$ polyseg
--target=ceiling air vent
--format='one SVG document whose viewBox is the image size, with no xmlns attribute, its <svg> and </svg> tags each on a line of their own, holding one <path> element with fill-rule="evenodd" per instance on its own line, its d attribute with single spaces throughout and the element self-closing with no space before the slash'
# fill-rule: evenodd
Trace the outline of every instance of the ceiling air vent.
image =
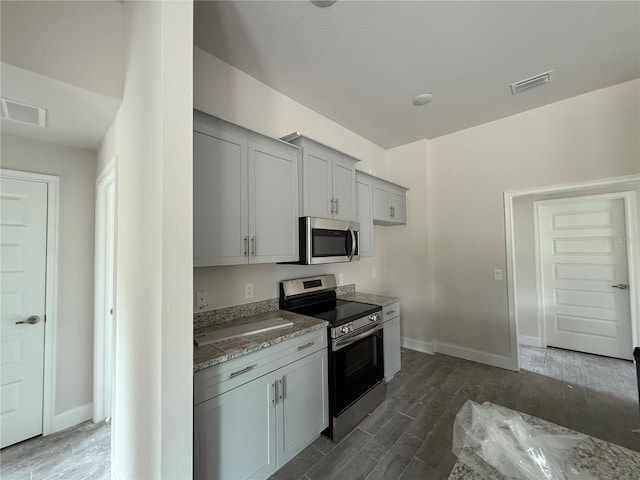
<svg viewBox="0 0 640 480">
<path fill-rule="evenodd" d="M 550 71 L 525 79 L 511 84 L 511 89 L 513 95 L 537 86 L 548 83 L 554 80 L 555 77 L 554 70 L 550 70 Z"/>
<path fill-rule="evenodd" d="M 46 127 L 46 109 L 26 104 L 5 98 L 1 98 L 1 116 L 2 118 L 28 125 L 40 127 Z"/>
</svg>

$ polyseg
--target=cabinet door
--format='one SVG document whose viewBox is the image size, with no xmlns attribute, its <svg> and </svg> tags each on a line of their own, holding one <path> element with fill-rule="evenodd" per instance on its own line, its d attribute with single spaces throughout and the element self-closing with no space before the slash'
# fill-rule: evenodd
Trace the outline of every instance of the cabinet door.
<svg viewBox="0 0 640 480">
<path fill-rule="evenodd" d="M 380 185 L 374 185 L 373 198 L 373 216 L 374 220 L 382 221 L 387 222 L 391 219 L 390 216 L 389 193 L 387 189 Z"/>
<path fill-rule="evenodd" d="M 383 328 L 384 342 L 384 375 L 387 382 L 391 380 L 396 373 L 400 371 L 401 365 L 401 350 L 400 327 L 400 318 L 399 316 L 385 322 Z"/>
<path fill-rule="evenodd" d="M 397 191 L 391 190 L 389 193 L 389 199 L 392 215 L 391 221 L 395 223 L 402 224 L 406 224 L 406 196 L 405 192 L 401 191 Z"/>
<path fill-rule="evenodd" d="M 245 252 L 245 240 L 248 236 L 247 181 L 248 177 L 247 166 L 247 141 L 227 132 L 211 130 L 207 135 L 194 131 L 193 186 L 194 266 L 230 265 L 247 263 L 248 259 Z"/>
<path fill-rule="evenodd" d="M 259 378 L 200 404 L 194 407 L 194 480 L 258 479 L 267 479 L 276 469 L 275 415 L 274 390 L 275 375 L 273 373 Z"/>
<path fill-rule="evenodd" d="M 309 216 L 332 219 L 333 218 L 332 207 L 332 201 L 333 197 L 332 188 L 332 160 L 330 156 L 311 147 L 305 147 L 303 155 L 303 211 L 300 216 Z"/>
<path fill-rule="evenodd" d="M 273 144 L 249 142 L 249 220 L 250 252 L 249 263 L 272 263 L 298 260 L 298 162 L 297 151 L 280 145 L 274 140 Z"/>
<path fill-rule="evenodd" d="M 333 218 L 341 220 L 354 221 L 357 219 L 356 207 L 355 164 L 350 160 L 341 158 L 340 155 L 334 156 L 333 171 L 333 188 L 334 208 L 334 213 Z"/>
<path fill-rule="evenodd" d="M 360 226 L 359 235 L 359 256 L 374 256 L 373 215 L 373 210 L 372 206 L 373 198 L 372 183 L 358 180 L 356 183 L 356 190 L 357 220 Z"/>
<path fill-rule="evenodd" d="M 277 437 L 278 445 L 277 449 L 278 467 L 282 466 L 310 444 L 328 425 L 328 389 L 327 350 L 324 349 L 284 367 L 276 372 L 279 385 L 279 390 L 282 397 L 277 407 L 278 429 Z"/>
</svg>

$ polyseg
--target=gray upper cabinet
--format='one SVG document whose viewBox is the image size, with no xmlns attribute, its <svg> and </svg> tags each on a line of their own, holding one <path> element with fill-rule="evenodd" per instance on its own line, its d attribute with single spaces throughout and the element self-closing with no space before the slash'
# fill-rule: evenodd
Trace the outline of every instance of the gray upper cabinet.
<svg viewBox="0 0 640 480">
<path fill-rule="evenodd" d="M 398 225 L 407 223 L 406 206 L 406 188 L 378 178 L 374 182 L 373 197 L 373 223 L 381 225 Z"/>
<path fill-rule="evenodd" d="M 272 263 L 298 260 L 298 177 L 299 149 L 278 140 L 272 139 L 194 110 L 194 267 L 254 263 Z"/>
<path fill-rule="evenodd" d="M 359 254 L 361 257 L 374 255 L 373 207 L 373 188 L 375 177 L 360 171 L 356 171 L 356 190 L 357 220 L 360 226 L 359 235 Z"/>
<path fill-rule="evenodd" d="M 298 136 L 289 140 L 293 144 L 303 149 L 302 162 L 302 168 L 300 174 L 302 190 L 300 198 L 300 215 L 324 218 L 354 221 L 357 217 L 356 204 L 355 165 L 358 160 L 312 140 L 302 136 Z"/>
</svg>

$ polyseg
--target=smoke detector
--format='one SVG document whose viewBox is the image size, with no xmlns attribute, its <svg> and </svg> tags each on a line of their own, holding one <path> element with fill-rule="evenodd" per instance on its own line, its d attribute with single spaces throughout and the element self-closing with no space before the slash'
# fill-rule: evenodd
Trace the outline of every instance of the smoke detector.
<svg viewBox="0 0 640 480">
<path fill-rule="evenodd" d="M 19 123 L 44 128 L 46 128 L 46 116 L 47 110 L 44 108 L 31 105 L 4 98 L 0 98 L 1 108 L 1 118 Z"/>
<path fill-rule="evenodd" d="M 511 84 L 512 95 L 514 95 L 521 92 L 550 82 L 555 80 L 555 75 L 554 70 L 550 70 L 541 74 L 536 75 L 520 81 Z"/>
</svg>

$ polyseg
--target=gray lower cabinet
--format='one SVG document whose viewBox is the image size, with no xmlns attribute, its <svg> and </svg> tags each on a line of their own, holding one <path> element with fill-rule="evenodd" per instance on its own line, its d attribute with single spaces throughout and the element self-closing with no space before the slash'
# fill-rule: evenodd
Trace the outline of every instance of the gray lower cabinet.
<svg viewBox="0 0 640 480">
<path fill-rule="evenodd" d="M 385 381 L 390 381 L 401 368 L 401 347 L 400 324 L 400 305 L 397 301 L 396 303 L 383 307 L 383 320 L 384 338 L 383 342 L 384 352 L 384 371 Z"/>
<path fill-rule="evenodd" d="M 298 257 L 298 175 L 299 149 L 284 142 L 266 137 L 195 110 L 194 115 L 193 159 L 194 267 L 296 261 Z"/>
<path fill-rule="evenodd" d="M 328 425 L 328 394 L 326 333 L 312 333 L 240 358 L 200 372 L 194 379 L 194 474 L 195 480 L 266 479 L 315 440 Z M 210 395 L 216 396 L 199 402 Z"/>
</svg>

